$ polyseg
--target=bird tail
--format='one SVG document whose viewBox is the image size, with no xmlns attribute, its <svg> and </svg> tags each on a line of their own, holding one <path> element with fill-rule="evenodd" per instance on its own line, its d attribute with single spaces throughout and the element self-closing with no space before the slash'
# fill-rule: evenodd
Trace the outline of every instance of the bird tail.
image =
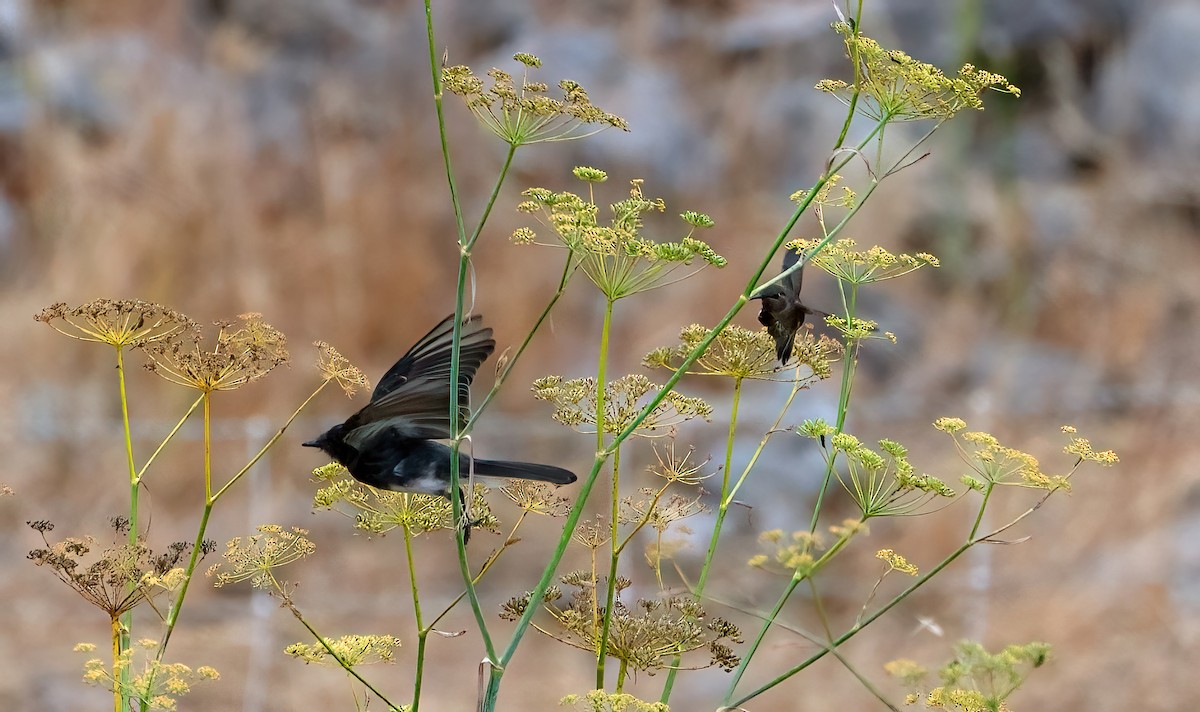
<svg viewBox="0 0 1200 712">
<path fill-rule="evenodd" d="M 560 485 L 565 485 L 575 482 L 577 478 L 575 474 L 565 469 L 549 465 L 524 462 L 474 459 L 474 471 L 476 475 L 487 477 L 499 477 L 525 479 Z M 465 479 L 467 472 L 465 468 L 462 474 Z"/>
</svg>

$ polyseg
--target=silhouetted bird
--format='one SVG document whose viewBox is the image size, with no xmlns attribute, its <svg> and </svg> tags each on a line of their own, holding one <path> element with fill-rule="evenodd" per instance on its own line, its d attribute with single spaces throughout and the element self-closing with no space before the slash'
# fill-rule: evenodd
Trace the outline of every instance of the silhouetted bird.
<svg viewBox="0 0 1200 712">
<path fill-rule="evenodd" d="M 775 340 L 777 357 L 784 366 L 791 357 L 796 333 L 809 314 L 828 316 L 827 313 L 807 307 L 800 299 L 799 295 L 802 283 L 803 265 L 789 276 L 767 288 L 758 296 L 762 301 L 758 321 L 767 328 L 768 332 Z M 791 250 L 785 250 L 781 272 L 786 271 L 798 261 L 799 255 Z"/>
<path fill-rule="evenodd" d="M 414 345 L 380 380 L 367 406 L 303 446 L 319 448 L 341 463 L 355 479 L 379 489 L 450 496 L 450 447 L 433 440 L 450 438 L 450 371 L 454 318 L 451 314 Z M 469 387 L 480 365 L 495 348 L 491 329 L 482 327 L 479 314 L 462 322 L 458 387 L 460 425 L 466 422 Z M 476 476 L 530 479 L 564 486 L 577 480 L 573 472 L 550 465 L 474 458 L 473 465 Z M 466 482 L 471 465 L 471 458 L 459 452 L 460 482 Z"/>
</svg>

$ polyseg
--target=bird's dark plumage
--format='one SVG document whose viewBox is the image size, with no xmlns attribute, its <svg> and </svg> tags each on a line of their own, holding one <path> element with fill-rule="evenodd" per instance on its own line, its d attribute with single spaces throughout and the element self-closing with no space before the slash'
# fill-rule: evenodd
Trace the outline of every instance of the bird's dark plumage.
<svg viewBox="0 0 1200 712">
<path fill-rule="evenodd" d="M 450 496 L 450 447 L 433 440 L 450 438 L 450 366 L 453 343 L 454 316 L 450 316 L 437 325 L 384 374 L 365 407 L 304 446 L 320 448 L 340 463 L 358 480 L 380 489 Z M 462 322 L 458 387 L 460 424 L 467 420 L 468 389 L 480 365 L 496 348 L 491 329 L 483 327 L 478 314 Z M 564 468 L 532 463 L 473 459 L 474 473 L 479 476 L 529 479 L 560 485 L 575 482 L 576 476 Z M 471 457 L 459 452 L 459 470 L 464 482 L 472 466 Z"/>
<path fill-rule="evenodd" d="M 803 277 L 803 265 L 781 281 L 766 288 L 759 296 L 761 300 L 761 307 L 758 319 L 761 324 L 767 327 L 768 333 L 775 339 L 777 356 L 781 364 L 786 364 L 791 357 L 796 333 L 809 314 L 826 316 L 826 313 L 808 307 L 801 301 L 799 296 Z M 785 272 L 798 262 L 799 255 L 791 250 L 785 250 L 781 272 Z"/>
</svg>

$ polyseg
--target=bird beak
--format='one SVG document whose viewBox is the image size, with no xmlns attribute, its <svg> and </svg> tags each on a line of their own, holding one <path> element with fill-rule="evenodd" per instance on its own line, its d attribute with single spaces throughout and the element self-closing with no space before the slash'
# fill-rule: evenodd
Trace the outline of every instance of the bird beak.
<svg viewBox="0 0 1200 712">
<path fill-rule="evenodd" d="M 318 440 L 315 440 L 302 443 L 302 446 L 309 447 L 320 448 L 321 446 Z"/>
</svg>

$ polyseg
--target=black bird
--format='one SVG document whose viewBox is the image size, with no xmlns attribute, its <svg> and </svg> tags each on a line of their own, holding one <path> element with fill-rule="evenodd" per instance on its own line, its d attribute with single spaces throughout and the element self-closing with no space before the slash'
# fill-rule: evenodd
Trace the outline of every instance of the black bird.
<svg viewBox="0 0 1200 712">
<path fill-rule="evenodd" d="M 336 425 L 303 446 L 319 448 L 343 465 L 355 479 L 379 489 L 439 495 L 450 498 L 450 447 L 434 440 L 450 438 L 450 370 L 454 320 L 453 314 L 439 323 L 386 372 L 373 392 L 369 403 L 341 424 Z M 474 315 L 462 322 L 458 392 L 460 424 L 466 423 L 469 387 L 480 365 L 496 347 L 491 328 L 482 327 L 480 315 Z M 548 465 L 474 458 L 473 466 L 476 476 L 530 479 L 560 485 L 575 482 L 576 475 L 565 469 Z M 465 484 L 471 465 L 471 457 L 459 452 L 459 473 Z"/>
<path fill-rule="evenodd" d="M 827 316 L 826 312 L 813 309 L 805 305 L 799 298 L 803 274 L 803 265 L 782 280 L 766 288 L 756 297 L 762 300 L 758 321 L 767 328 L 768 332 L 775 340 L 777 356 L 781 364 L 785 365 L 791 357 L 796 333 L 809 314 Z M 781 272 L 785 272 L 798 262 L 799 255 L 791 250 L 785 250 Z"/>
</svg>

